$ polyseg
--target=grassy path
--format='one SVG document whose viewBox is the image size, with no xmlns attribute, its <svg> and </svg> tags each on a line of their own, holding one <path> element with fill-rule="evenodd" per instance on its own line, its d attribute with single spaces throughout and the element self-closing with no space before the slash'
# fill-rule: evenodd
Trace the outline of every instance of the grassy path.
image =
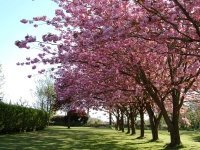
<svg viewBox="0 0 200 150">
<path fill-rule="evenodd" d="M 20 150 L 24 149 L 29 150 L 63 150 L 61 149 L 68 150 L 132 150 L 136 149 L 141 150 L 151 150 L 164 149 L 164 145 L 169 142 L 169 137 L 167 131 L 160 131 L 160 140 L 157 142 L 150 142 L 151 136 L 150 131 L 146 131 L 146 139 L 137 139 L 138 135 L 133 136 L 127 135 L 124 133 L 118 132 L 114 130 L 108 129 L 102 129 L 82 127 L 82 128 L 75 127 L 75 128 L 68 129 L 65 127 L 60 127 L 56 126 L 54 127 L 49 127 L 43 131 L 35 132 L 31 132 L 18 134 L 4 135 L 0 135 L 0 150 L 8 150 L 6 149 L 15 150 Z M 200 133 L 191 131 L 181 131 L 181 138 L 184 145 L 181 149 L 190 150 L 196 150 L 200 149 Z"/>
</svg>

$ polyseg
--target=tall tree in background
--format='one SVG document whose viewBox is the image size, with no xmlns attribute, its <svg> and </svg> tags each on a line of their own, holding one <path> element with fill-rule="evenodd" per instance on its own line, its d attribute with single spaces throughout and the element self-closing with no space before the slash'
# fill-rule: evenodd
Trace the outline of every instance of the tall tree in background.
<svg viewBox="0 0 200 150">
<path fill-rule="evenodd" d="M 44 110 L 48 112 L 49 116 L 50 117 L 53 113 L 52 105 L 54 104 L 55 100 L 56 94 L 54 90 L 54 80 L 49 76 L 51 75 L 46 74 L 44 78 L 45 79 L 40 79 L 38 82 L 38 86 L 37 84 L 35 94 L 38 98 L 37 105 L 38 108 L 39 106 L 39 109 Z"/>
</svg>

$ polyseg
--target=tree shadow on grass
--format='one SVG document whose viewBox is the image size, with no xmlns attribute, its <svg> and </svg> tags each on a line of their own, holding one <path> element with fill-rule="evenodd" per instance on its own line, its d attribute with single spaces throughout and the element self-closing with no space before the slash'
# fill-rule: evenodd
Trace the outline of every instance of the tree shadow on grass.
<svg viewBox="0 0 200 150">
<path fill-rule="evenodd" d="M 200 142 L 200 136 L 196 136 L 192 138 L 195 142 Z"/>
<path fill-rule="evenodd" d="M 53 126 L 55 127 L 50 127 L 42 131 L 31 132 L 16 134 L 0 135 L 0 150 L 24 150 L 22 149 L 31 150 L 58 150 L 56 149 L 63 150 L 126 150 L 145 149 L 149 150 L 150 149 L 154 150 L 163 149 L 170 150 L 177 149 L 181 149 L 184 147 L 177 147 L 175 148 L 167 147 L 167 145 L 163 146 L 165 143 L 164 141 L 160 140 L 153 142 L 149 139 L 149 137 L 141 139 L 137 139 L 137 135 L 132 136 L 128 136 L 126 134 L 119 132 L 115 132 L 115 130 L 108 129 L 88 128 L 87 127 L 81 128 L 72 127 L 71 129 L 67 129 L 67 127 L 59 127 Z M 200 142 L 200 136 L 196 135 L 194 141 Z"/>
<path fill-rule="evenodd" d="M 182 146 L 182 144 L 175 147 L 173 147 L 169 144 L 167 144 L 164 146 L 164 150 L 177 150 L 185 148 L 183 144 Z"/>
<path fill-rule="evenodd" d="M 163 141 L 158 139 L 159 140 L 155 140 L 151 139 L 152 140 L 148 140 L 147 143 L 163 143 Z"/>
<path fill-rule="evenodd" d="M 37 132 L 32 132 L 20 134 L 2 135 L 0 137 L 0 149 L 6 150 L 9 149 L 22 150 L 20 149 L 35 150 L 42 150 L 49 149 L 47 150 L 62 149 L 72 150 L 75 149 L 106 149 L 104 150 L 111 149 L 131 149 L 131 145 L 126 145 L 128 144 L 125 140 L 123 145 L 118 143 L 119 141 L 115 135 L 108 136 L 106 132 L 101 132 L 101 130 L 98 132 L 86 128 L 82 130 L 78 128 L 66 129 L 64 127 L 60 128 L 56 128 L 47 129 L 43 131 Z"/>
</svg>

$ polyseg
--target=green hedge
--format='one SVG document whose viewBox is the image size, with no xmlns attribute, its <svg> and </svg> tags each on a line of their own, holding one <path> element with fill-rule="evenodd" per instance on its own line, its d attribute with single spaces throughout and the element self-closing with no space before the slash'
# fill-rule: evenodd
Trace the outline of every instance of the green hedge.
<svg viewBox="0 0 200 150">
<path fill-rule="evenodd" d="M 47 113 L 41 110 L 34 109 L 32 108 L 28 108 L 20 106 L 15 105 L 11 105 L 3 103 L 0 102 L 0 133 L 5 133 L 22 132 L 38 130 L 40 130 L 45 128 L 47 124 L 48 117 Z"/>
<path fill-rule="evenodd" d="M 50 125 L 64 126 L 68 125 L 67 124 L 66 116 L 55 116 L 51 117 L 50 121 Z"/>
</svg>

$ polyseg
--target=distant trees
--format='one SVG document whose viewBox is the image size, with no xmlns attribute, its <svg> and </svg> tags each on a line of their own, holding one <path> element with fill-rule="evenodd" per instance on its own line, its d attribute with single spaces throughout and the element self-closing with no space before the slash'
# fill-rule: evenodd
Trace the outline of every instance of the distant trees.
<svg viewBox="0 0 200 150">
<path fill-rule="evenodd" d="M 199 104 L 200 100 L 200 91 L 195 91 L 197 92 L 192 93 L 190 99 L 191 99 L 188 103 L 188 109 L 186 113 L 185 112 L 185 117 L 189 122 L 190 126 L 188 127 L 191 129 L 200 129 L 200 102 Z"/>
<path fill-rule="evenodd" d="M 38 85 L 36 87 L 35 95 L 38 97 L 37 104 L 36 104 L 39 109 L 47 111 L 47 112 L 49 116 L 50 117 L 53 113 L 53 108 L 52 110 L 53 106 L 54 102 L 55 102 L 56 94 L 54 90 L 54 82 L 52 78 L 48 75 L 46 75 L 44 79 L 40 79 L 38 82 Z"/>
<path fill-rule="evenodd" d="M 196 109 L 191 110 L 193 109 L 189 109 L 188 114 L 187 112 L 187 117 L 190 122 L 190 128 L 193 129 L 200 129 L 200 109 L 198 108 L 194 108 Z"/>
</svg>

